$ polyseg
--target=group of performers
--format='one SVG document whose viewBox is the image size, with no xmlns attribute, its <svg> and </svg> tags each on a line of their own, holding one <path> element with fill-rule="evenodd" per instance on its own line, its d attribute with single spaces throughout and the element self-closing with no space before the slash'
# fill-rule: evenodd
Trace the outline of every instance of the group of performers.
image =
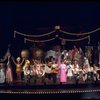
<svg viewBox="0 0 100 100">
<path fill-rule="evenodd" d="M 24 51 L 21 57 L 17 57 L 15 62 L 15 60 L 14 57 L 8 52 L 4 58 L 5 59 L 1 59 L 0 62 L 4 62 L 6 58 L 7 60 L 8 58 L 7 63 L 7 67 L 5 73 L 7 74 L 4 74 L 3 63 L 0 64 L 0 83 L 4 83 L 4 80 L 6 80 L 5 82 L 10 84 L 11 83 L 14 81 L 12 71 L 13 71 L 13 67 L 11 67 L 11 60 L 15 65 L 16 67 L 17 81 L 22 81 L 23 79 L 26 84 L 32 82 L 34 83 L 32 84 L 36 84 L 37 80 L 40 79 L 41 81 L 41 83 L 46 84 L 46 80 L 48 79 L 48 80 L 52 81 L 53 84 L 56 84 L 58 80 L 60 84 L 65 84 L 69 82 L 67 81 L 73 81 L 74 79 L 75 83 L 78 83 L 79 81 L 83 81 L 86 82 L 91 80 L 95 82 L 98 81 L 99 81 L 99 76 L 100 72 L 98 67 L 94 64 L 91 66 L 90 67 L 89 59 L 83 52 L 81 48 L 77 49 L 79 48 L 74 47 L 74 49 L 67 51 L 68 50 L 64 50 L 61 52 L 58 51 L 58 53 L 57 57 L 53 56 L 48 56 L 47 59 L 46 57 L 44 62 L 42 59 L 32 59 L 30 60 L 27 52 L 27 55 L 23 54 L 25 53 Z M 22 77 L 22 73 L 23 75 L 25 77 Z"/>
</svg>

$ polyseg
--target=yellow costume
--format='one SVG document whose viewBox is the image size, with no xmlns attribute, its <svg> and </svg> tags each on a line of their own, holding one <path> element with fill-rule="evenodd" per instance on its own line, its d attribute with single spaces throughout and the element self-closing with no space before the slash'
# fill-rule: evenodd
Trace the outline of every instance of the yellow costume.
<svg viewBox="0 0 100 100">
<path fill-rule="evenodd" d="M 21 73 L 22 71 L 21 65 L 19 64 L 17 64 L 16 67 L 16 73 Z"/>
</svg>

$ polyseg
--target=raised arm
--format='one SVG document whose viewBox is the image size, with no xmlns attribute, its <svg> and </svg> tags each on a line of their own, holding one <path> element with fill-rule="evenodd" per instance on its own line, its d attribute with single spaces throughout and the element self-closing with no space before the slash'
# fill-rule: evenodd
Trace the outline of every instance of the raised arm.
<svg viewBox="0 0 100 100">
<path fill-rule="evenodd" d="M 25 59 L 23 59 L 20 65 L 22 66 L 23 62 L 24 64 Z"/>
<path fill-rule="evenodd" d="M 7 56 L 3 56 L 5 57 L 2 59 L 0 59 L 0 62 L 5 62 L 7 60 Z"/>
<path fill-rule="evenodd" d="M 17 65 L 17 64 L 14 59 L 14 57 L 11 57 L 12 60 L 15 65 Z"/>
</svg>

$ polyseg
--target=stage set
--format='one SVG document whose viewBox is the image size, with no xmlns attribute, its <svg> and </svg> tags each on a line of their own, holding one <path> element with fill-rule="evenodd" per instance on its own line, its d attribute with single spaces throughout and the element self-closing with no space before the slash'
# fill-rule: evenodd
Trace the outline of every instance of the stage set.
<svg viewBox="0 0 100 100">
<path fill-rule="evenodd" d="M 0 60 L 0 93 L 3 94 L 14 94 L 23 94 L 32 95 L 30 94 L 38 95 L 36 94 L 43 95 L 49 95 L 56 94 L 65 95 L 69 97 L 73 97 L 74 96 L 69 96 L 67 95 L 76 95 L 80 98 L 82 98 L 83 93 L 99 93 L 100 89 L 99 87 L 100 81 L 100 43 L 98 42 L 96 57 L 93 58 L 93 54 L 94 50 L 93 46 L 90 45 L 90 35 L 94 32 L 100 30 L 100 28 L 97 29 L 90 32 L 78 34 L 72 34 L 77 35 L 81 35 L 81 34 L 86 37 L 78 39 L 73 40 L 75 39 L 70 40 L 63 38 L 62 39 L 59 35 L 55 35 L 55 38 L 50 39 L 46 40 L 31 40 L 25 37 L 32 37 L 41 38 L 41 37 L 49 35 L 57 31 L 64 32 L 62 33 L 73 35 L 60 29 L 60 26 L 55 26 L 54 31 L 41 35 L 26 35 L 26 34 L 15 31 L 14 32 L 14 38 L 16 38 L 16 35 L 20 35 L 24 36 L 24 40 L 25 44 L 27 40 L 36 43 L 42 43 L 46 42 L 47 43 L 57 38 L 61 40 L 61 45 L 54 45 L 50 50 L 44 51 L 42 50 L 44 49 L 39 47 L 41 46 L 34 46 L 29 49 L 24 49 L 20 52 L 20 56 L 16 55 L 17 56 L 16 58 L 11 54 L 10 50 L 10 46 L 8 46 L 8 49 L 5 55 Z M 73 41 L 78 42 L 85 39 L 88 39 L 88 46 L 85 46 L 85 50 L 84 51 L 81 47 L 77 47 L 75 44 L 71 49 L 69 49 L 65 47 L 66 41 Z M 95 96 L 99 98 L 100 98 L 100 96 Z M 77 94 L 81 94 L 81 96 L 80 96 Z"/>
</svg>

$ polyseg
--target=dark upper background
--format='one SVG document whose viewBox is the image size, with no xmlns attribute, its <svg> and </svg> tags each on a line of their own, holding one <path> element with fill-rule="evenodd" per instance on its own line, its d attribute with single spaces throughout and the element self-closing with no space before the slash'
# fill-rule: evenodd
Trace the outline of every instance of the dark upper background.
<svg viewBox="0 0 100 100">
<path fill-rule="evenodd" d="M 36 33 L 40 34 L 52 31 L 55 25 L 61 25 L 62 27 L 65 31 L 74 32 L 87 32 L 95 29 L 99 27 L 100 27 L 100 2 L 1 2 L 0 5 L 0 57 L 2 57 L 5 53 L 7 49 L 8 44 L 11 44 L 12 53 L 15 54 L 21 50 L 22 49 L 29 46 L 30 45 L 32 45 L 32 43 L 24 44 L 23 37 L 19 37 L 21 36 L 17 35 L 15 40 L 13 37 L 13 33 L 15 29 L 16 30 L 23 33 L 29 34 Z M 92 45 L 96 46 L 98 41 L 100 40 L 100 35 L 99 33 L 100 31 L 96 32 L 91 35 L 91 45 Z M 81 44 L 79 45 L 83 46 L 87 45 L 87 39 L 85 44 Z M 65 37 L 68 38 L 68 37 L 69 36 Z M 55 43 L 55 41 L 52 42 Z M 75 43 L 74 41 L 73 44 Z"/>
</svg>

